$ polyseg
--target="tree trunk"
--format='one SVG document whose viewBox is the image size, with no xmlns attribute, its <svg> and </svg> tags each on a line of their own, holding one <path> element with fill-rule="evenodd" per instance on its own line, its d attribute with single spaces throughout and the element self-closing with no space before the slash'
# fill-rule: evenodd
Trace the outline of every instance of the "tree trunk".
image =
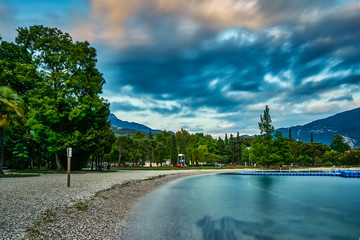
<svg viewBox="0 0 360 240">
<path fill-rule="evenodd" d="M 59 154 L 55 153 L 55 158 L 56 166 L 56 170 L 61 170 L 61 165 L 59 160 L 58 155 Z"/>
<path fill-rule="evenodd" d="M 123 155 L 123 154 L 120 147 L 119 148 L 119 154 L 118 163 L 118 167 L 120 167 L 121 163 L 121 159 Z"/>
<path fill-rule="evenodd" d="M 4 154 L 4 140 L 5 132 L 5 128 L 0 128 L 0 174 L 4 174 L 3 170 Z"/>
<path fill-rule="evenodd" d="M 36 155 L 37 159 L 37 170 L 40 170 L 40 165 L 41 167 L 39 155 L 38 154 Z"/>
<path fill-rule="evenodd" d="M 95 170 L 97 171 L 98 170 L 99 160 L 98 156 L 96 156 L 96 166 Z"/>
<path fill-rule="evenodd" d="M 91 171 L 93 171 L 94 160 L 94 156 L 92 156 L 91 161 Z"/>
<path fill-rule="evenodd" d="M 152 151 L 150 151 L 149 155 L 150 155 L 149 159 L 150 163 L 150 167 L 152 167 Z"/>
<path fill-rule="evenodd" d="M 318 165 L 316 163 L 316 154 L 314 150 L 313 153 L 313 162 L 314 166 Z"/>
<path fill-rule="evenodd" d="M 133 152 L 133 153 L 135 164 L 137 165 L 136 151 Z"/>
</svg>

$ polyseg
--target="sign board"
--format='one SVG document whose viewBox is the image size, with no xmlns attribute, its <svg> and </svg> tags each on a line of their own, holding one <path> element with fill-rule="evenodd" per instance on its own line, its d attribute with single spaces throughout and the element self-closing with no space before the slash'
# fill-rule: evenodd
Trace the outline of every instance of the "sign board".
<svg viewBox="0 0 360 240">
<path fill-rule="evenodd" d="M 67 157 L 72 157 L 72 148 L 67 148 Z"/>
</svg>

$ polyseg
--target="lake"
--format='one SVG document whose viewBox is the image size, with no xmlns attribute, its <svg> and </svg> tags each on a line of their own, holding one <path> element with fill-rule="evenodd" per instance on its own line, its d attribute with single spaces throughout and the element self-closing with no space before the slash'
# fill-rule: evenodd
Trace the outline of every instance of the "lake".
<svg viewBox="0 0 360 240">
<path fill-rule="evenodd" d="M 166 185 L 143 197 L 135 206 L 135 213 L 129 222 L 131 226 L 129 230 L 131 239 L 202 239 L 206 240 L 217 239 L 290 239 L 294 240 L 311 239 L 347 239 L 358 240 L 360 236 L 360 178 L 329 177 L 325 176 L 248 176 L 225 174 L 209 174 L 181 179 Z"/>
</svg>

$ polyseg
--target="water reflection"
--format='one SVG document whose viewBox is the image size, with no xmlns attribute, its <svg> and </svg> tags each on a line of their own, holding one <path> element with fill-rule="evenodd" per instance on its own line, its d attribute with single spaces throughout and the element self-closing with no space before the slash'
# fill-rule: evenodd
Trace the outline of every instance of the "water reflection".
<svg viewBox="0 0 360 240">
<path fill-rule="evenodd" d="M 253 205 L 258 208 L 259 213 L 265 213 L 276 205 L 276 202 L 274 202 L 273 191 L 274 181 L 276 181 L 276 178 L 263 176 L 258 177 L 252 180 L 254 183 L 254 187 L 257 191 L 256 190 L 257 195 L 255 199 L 256 199 L 256 203 Z"/>
<path fill-rule="evenodd" d="M 236 240 L 241 239 L 240 236 L 244 236 L 250 237 L 253 239 L 270 240 L 275 239 L 274 237 L 261 233 L 262 229 L 266 226 L 268 227 L 274 223 L 269 220 L 265 223 L 262 224 L 254 222 L 239 221 L 231 217 L 224 217 L 216 220 L 208 216 L 207 215 L 196 223 L 196 225 L 201 228 L 202 234 L 202 238 L 205 240 L 224 240 L 222 239 L 231 240 Z"/>
</svg>

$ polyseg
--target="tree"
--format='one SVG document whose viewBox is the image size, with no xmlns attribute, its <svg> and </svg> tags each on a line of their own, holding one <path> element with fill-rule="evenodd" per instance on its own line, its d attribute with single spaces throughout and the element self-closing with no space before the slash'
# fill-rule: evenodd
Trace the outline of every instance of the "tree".
<svg viewBox="0 0 360 240">
<path fill-rule="evenodd" d="M 330 148 L 328 146 L 321 143 L 313 142 L 308 143 L 304 144 L 304 152 L 312 157 L 312 163 L 316 166 L 317 166 L 319 157 L 321 160 L 324 156 L 325 152 L 330 150 Z"/>
<path fill-rule="evenodd" d="M 150 139 L 154 139 L 151 129 L 150 128 L 148 138 Z"/>
<path fill-rule="evenodd" d="M 204 160 L 204 157 L 206 153 L 209 153 L 206 145 L 199 145 L 195 151 L 195 160 L 197 164 L 197 165 Z"/>
<path fill-rule="evenodd" d="M 292 139 L 290 139 L 291 151 L 293 162 L 294 160 L 293 164 L 295 164 L 295 160 L 296 162 L 298 158 L 302 153 L 302 148 L 303 142 L 299 141 L 296 141 Z"/>
<path fill-rule="evenodd" d="M 171 140 L 170 156 L 172 164 L 174 165 L 172 166 L 175 166 L 177 162 L 178 156 L 176 141 L 175 135 L 172 135 Z"/>
<path fill-rule="evenodd" d="M 270 115 L 268 106 L 267 104 L 264 111 L 264 115 L 260 115 L 260 122 L 258 123 L 260 131 L 260 134 L 264 134 L 267 135 L 271 134 L 274 130 L 274 128 L 271 124 L 272 121 Z"/>
<path fill-rule="evenodd" d="M 185 140 L 183 134 L 180 139 L 179 149 L 179 153 L 184 154 L 186 156 L 187 154 Z"/>
<path fill-rule="evenodd" d="M 192 166 L 196 160 L 195 159 L 196 141 L 196 137 L 195 135 L 191 135 L 189 134 L 187 138 L 188 139 L 187 144 L 187 154 L 186 163 L 189 164 L 190 164 L 191 161 Z"/>
<path fill-rule="evenodd" d="M 167 154 L 166 154 L 168 150 L 167 145 L 162 142 L 157 142 L 156 144 L 155 153 L 155 157 L 156 163 L 161 165 L 162 166 L 163 161 L 167 156 Z"/>
<path fill-rule="evenodd" d="M 99 97 L 102 92 L 102 87 L 105 81 L 96 67 L 96 50 L 89 46 L 89 42 L 74 42 L 68 33 L 64 33 L 59 29 L 40 26 L 33 26 L 29 28 L 19 28 L 16 44 L 30 55 L 31 63 L 37 71 L 36 88 L 29 90 L 27 104 L 30 109 L 26 126 L 30 128 L 33 133 L 33 139 L 40 143 L 45 144 L 48 151 L 55 158 L 57 169 L 61 168 L 61 160 L 66 158 L 65 149 L 72 138 L 74 152 L 73 160 L 80 163 L 73 165 L 79 168 L 85 165 L 92 152 L 104 153 L 104 151 L 96 151 L 97 146 L 102 149 L 103 145 L 95 144 L 91 140 L 101 141 L 93 132 L 104 131 L 110 126 L 107 120 L 109 113 L 109 105 L 104 99 Z"/>
<path fill-rule="evenodd" d="M 222 137 L 219 137 L 217 143 L 217 149 L 220 155 L 223 155 L 224 147 L 224 141 L 220 138 Z"/>
<path fill-rule="evenodd" d="M 273 145 L 273 151 L 276 151 L 276 156 L 277 154 L 278 158 L 276 162 L 279 165 L 287 164 L 291 163 L 293 158 L 292 151 L 292 150 L 289 139 L 284 137 L 283 136 L 281 132 L 277 131 L 274 136 L 275 138 Z"/>
<path fill-rule="evenodd" d="M 32 62 L 31 56 L 29 52 L 24 48 L 14 43 L 10 43 L 3 40 L 0 45 L 0 77 L 1 81 L 0 85 L 9 87 L 12 89 L 26 101 L 26 95 L 29 90 L 36 88 L 37 82 L 39 81 L 39 77 L 36 71 L 36 66 Z"/>
<path fill-rule="evenodd" d="M 290 126 L 289 131 L 289 139 L 292 139 L 292 131 L 290 130 L 292 130 Z"/>
<path fill-rule="evenodd" d="M 138 163 L 138 159 L 143 157 L 143 155 L 147 153 L 146 142 L 145 142 L 147 139 L 145 135 L 141 131 L 137 131 L 136 133 L 131 136 L 132 142 L 131 147 L 131 151 L 133 155 L 135 163 L 137 164 Z"/>
<path fill-rule="evenodd" d="M 2 169 L 3 165 L 4 145 L 4 140 L 6 128 L 11 125 L 18 125 L 21 121 L 22 116 L 23 118 L 23 109 L 21 105 L 22 101 L 18 96 L 10 87 L 0 86 L 0 174 L 4 174 Z"/>
<path fill-rule="evenodd" d="M 118 167 L 122 166 L 121 165 L 121 161 L 123 156 L 130 151 L 131 147 L 131 142 L 132 144 L 131 138 L 127 136 L 123 136 L 121 135 L 119 136 L 118 136 L 114 144 L 115 150 L 116 148 L 119 153 L 118 156 Z"/>
<path fill-rule="evenodd" d="M 348 145 L 350 144 L 345 143 L 345 140 L 343 136 L 339 135 L 334 135 L 332 141 L 329 146 L 330 146 L 331 149 L 340 153 L 345 153 L 343 152 L 348 151 L 352 148 Z"/>
<path fill-rule="evenodd" d="M 324 155 L 324 163 L 331 163 L 331 165 L 339 165 L 340 161 L 339 161 L 341 156 L 339 152 L 332 150 L 330 151 L 326 151 Z"/>
<path fill-rule="evenodd" d="M 155 157 L 157 164 L 161 163 L 161 167 L 164 160 L 165 159 L 169 159 L 170 157 L 170 152 L 171 146 L 170 148 L 171 139 L 173 134 L 170 133 L 165 131 L 160 132 L 162 133 L 156 133 L 155 136 L 156 147 L 155 150 Z"/>
<path fill-rule="evenodd" d="M 237 136 L 235 142 L 235 155 L 236 161 L 238 164 L 241 160 L 242 143 L 239 132 L 237 132 Z"/>
<path fill-rule="evenodd" d="M 270 157 L 272 153 L 272 144 L 273 142 L 271 138 L 267 138 L 266 136 L 255 136 L 251 143 L 250 156 L 251 162 L 256 162 L 256 164 L 260 165 L 264 165 L 268 166 L 272 165 L 277 163 L 273 161 L 277 159 L 278 158 L 274 158 L 275 156 Z"/>
<path fill-rule="evenodd" d="M 310 142 L 313 142 L 313 133 L 311 131 L 311 137 Z"/>
<path fill-rule="evenodd" d="M 360 150 L 356 149 L 352 149 L 352 150 L 345 152 L 341 158 L 340 159 L 340 163 L 344 165 L 359 165 L 360 163 Z"/>
</svg>

